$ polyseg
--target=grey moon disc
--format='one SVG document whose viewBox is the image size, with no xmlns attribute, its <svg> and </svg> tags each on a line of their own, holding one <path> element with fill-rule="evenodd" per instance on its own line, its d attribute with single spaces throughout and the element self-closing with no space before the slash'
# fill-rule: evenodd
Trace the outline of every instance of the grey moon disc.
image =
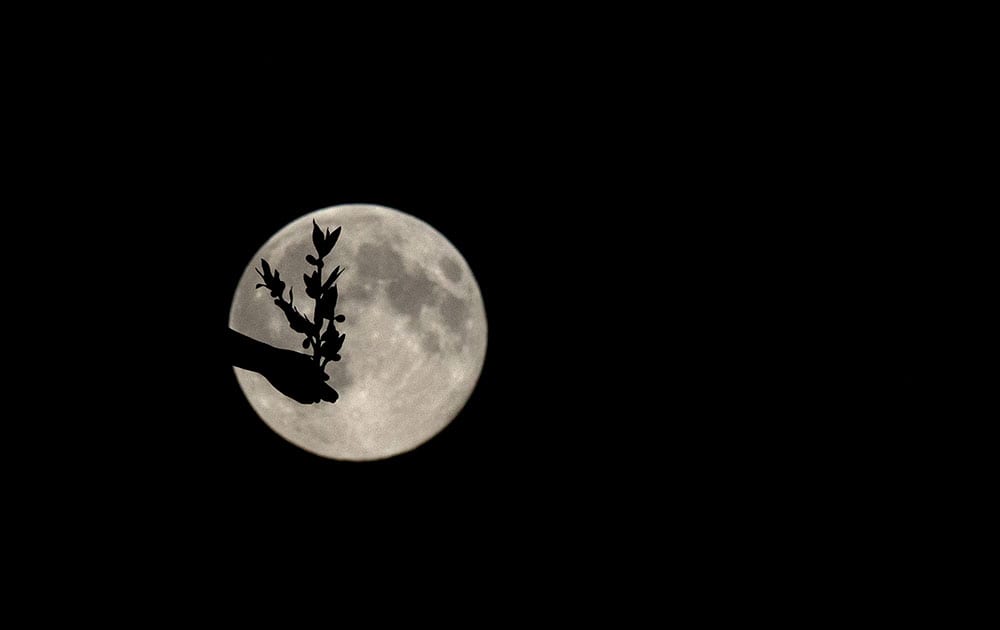
<svg viewBox="0 0 1000 630">
<path fill-rule="evenodd" d="M 327 458 L 361 461 L 387 458 L 416 448 L 440 432 L 458 415 L 476 386 L 486 355 L 487 323 L 481 291 L 464 257 L 445 237 L 423 221 L 399 211 L 377 205 L 355 204 L 335 206 L 313 212 L 288 224 L 267 241 L 248 264 L 238 284 L 231 307 L 229 325 L 233 330 L 275 347 L 303 352 L 303 335 L 293 332 L 265 289 L 254 289 L 260 280 L 254 270 L 263 257 L 295 291 L 295 306 L 311 320 L 315 301 L 306 297 L 302 275 L 313 270 L 304 257 L 315 253 L 311 240 L 313 219 L 324 229 L 342 227 L 341 239 L 326 260 L 323 278 L 337 265 L 347 268 L 338 280 L 340 312 L 347 318 L 338 328 L 346 334 L 341 361 L 328 363 L 329 384 L 341 395 L 336 403 L 301 404 L 283 395 L 255 372 L 234 368 L 239 383 L 251 406 L 267 425 L 286 440 L 310 452 Z"/>
</svg>

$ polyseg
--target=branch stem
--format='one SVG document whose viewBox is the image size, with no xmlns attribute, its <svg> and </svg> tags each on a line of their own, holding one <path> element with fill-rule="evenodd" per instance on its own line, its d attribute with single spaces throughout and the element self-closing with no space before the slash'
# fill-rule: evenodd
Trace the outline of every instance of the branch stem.
<svg viewBox="0 0 1000 630">
<path fill-rule="evenodd" d="M 315 299 L 314 322 L 316 333 L 313 341 L 314 357 L 314 362 L 322 368 L 320 364 L 321 360 L 321 341 L 322 325 L 323 319 L 320 315 L 320 306 L 323 290 L 322 292 L 323 259 L 321 256 L 317 261 L 316 267 L 319 274 L 319 280 Z"/>
</svg>

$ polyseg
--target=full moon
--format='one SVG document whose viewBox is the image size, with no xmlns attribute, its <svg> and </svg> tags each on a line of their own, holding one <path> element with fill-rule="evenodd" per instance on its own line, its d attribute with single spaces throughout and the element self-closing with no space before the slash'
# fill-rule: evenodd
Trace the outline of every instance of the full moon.
<svg viewBox="0 0 1000 630">
<path fill-rule="evenodd" d="M 296 293 L 295 307 L 312 320 L 314 302 L 306 297 L 302 276 L 313 269 L 306 261 L 306 254 L 315 254 L 311 239 L 313 220 L 323 229 L 343 226 L 340 238 L 327 260 L 323 280 L 335 265 L 347 268 L 337 281 L 339 296 L 338 310 L 347 320 L 337 326 L 346 336 L 339 361 L 326 365 L 332 387 L 341 395 L 336 403 L 301 404 L 277 391 L 261 374 L 233 367 L 242 390 L 259 417 L 280 436 L 305 450 L 327 458 L 361 461 L 387 458 L 414 449 L 436 435 L 456 417 L 470 397 L 481 372 L 487 347 L 487 324 L 481 291 L 464 257 L 443 235 L 416 217 L 378 205 L 356 204 L 330 207 L 303 216 L 281 229 L 260 248 L 243 272 L 232 302 L 228 326 L 233 330 L 274 347 L 302 352 L 303 335 L 292 331 L 266 289 L 254 289 L 260 278 L 254 270 L 264 257 Z"/>
</svg>

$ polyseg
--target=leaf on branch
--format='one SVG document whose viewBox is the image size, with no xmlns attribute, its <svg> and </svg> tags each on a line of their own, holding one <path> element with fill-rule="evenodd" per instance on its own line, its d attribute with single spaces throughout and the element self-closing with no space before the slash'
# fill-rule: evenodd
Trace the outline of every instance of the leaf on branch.
<svg viewBox="0 0 1000 630">
<path fill-rule="evenodd" d="M 336 326 L 331 325 L 327 329 L 323 334 L 320 340 L 324 342 L 335 337 L 340 332 L 334 327 Z"/>
<path fill-rule="evenodd" d="M 272 276 L 271 267 L 263 257 L 261 261 L 263 272 L 255 267 L 255 270 L 264 281 L 263 284 L 258 283 L 255 288 L 267 287 L 270 291 L 272 297 L 277 298 L 281 298 L 286 284 L 280 278 L 280 271 L 275 270 Z"/>
<path fill-rule="evenodd" d="M 323 290 L 327 292 L 333 284 L 346 269 L 342 269 L 339 265 L 330 273 L 330 275 L 323 285 Z"/>
<path fill-rule="evenodd" d="M 339 226 L 331 233 L 328 228 L 324 240 L 324 251 L 323 256 L 329 254 L 335 246 L 341 233 L 342 227 Z"/>
<path fill-rule="evenodd" d="M 312 326 L 311 322 L 294 307 L 290 304 L 281 300 L 275 300 L 275 304 L 283 311 L 293 331 L 302 333 L 307 335 L 311 333 Z"/>
<path fill-rule="evenodd" d="M 285 283 L 280 280 L 280 273 L 276 270 L 269 287 L 271 291 L 271 296 L 275 298 L 282 298 L 285 287 Z"/>
<path fill-rule="evenodd" d="M 307 296 L 314 299 L 318 297 L 321 289 L 320 286 L 320 272 L 317 268 L 311 275 L 303 274 L 303 278 L 306 286 L 306 292 Z"/>
<path fill-rule="evenodd" d="M 338 290 L 335 284 L 330 290 L 323 293 L 317 311 L 317 316 L 327 319 L 333 319 L 336 315 L 335 311 L 338 299 Z"/>
<path fill-rule="evenodd" d="M 310 254 L 306 254 L 306 260 L 308 264 L 315 265 L 313 266 L 318 265 L 319 261 L 314 257 Z"/>
<path fill-rule="evenodd" d="M 340 359 L 339 351 L 342 347 L 346 336 L 345 334 L 340 334 L 321 344 L 320 353 L 322 357 L 335 361 L 339 361 Z"/>
<path fill-rule="evenodd" d="M 324 243 L 325 241 L 323 233 L 320 229 L 315 220 L 313 220 L 313 224 L 312 241 L 320 259 L 322 258 L 329 252 L 324 252 Z"/>
</svg>

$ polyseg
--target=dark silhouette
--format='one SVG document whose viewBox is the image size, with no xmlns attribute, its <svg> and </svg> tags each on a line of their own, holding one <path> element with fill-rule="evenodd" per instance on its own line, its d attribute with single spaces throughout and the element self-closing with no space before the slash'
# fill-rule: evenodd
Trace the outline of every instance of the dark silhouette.
<svg viewBox="0 0 1000 630">
<path fill-rule="evenodd" d="M 333 403 L 339 398 L 338 393 L 325 382 L 330 378 L 323 370 L 318 367 L 311 356 L 297 352 L 273 347 L 229 329 L 226 336 L 227 352 L 234 366 L 260 373 L 278 390 L 290 398 L 304 404 L 317 403 L 324 400 Z"/>
<path fill-rule="evenodd" d="M 233 365 L 260 373 L 277 389 L 294 400 L 306 404 L 317 403 L 323 400 L 333 403 L 338 399 L 338 393 L 325 382 L 330 379 L 324 370 L 329 361 L 339 361 L 345 335 L 337 330 L 336 325 L 345 321 L 345 315 L 335 313 L 338 299 L 336 281 L 345 270 L 338 266 L 323 280 L 324 259 L 333 249 L 341 233 L 341 227 L 337 227 L 332 233 L 327 229 L 325 234 L 313 220 L 312 240 L 317 256 L 307 255 L 305 260 L 315 268 L 312 273 L 303 275 L 307 296 L 315 300 L 313 321 L 298 311 L 294 304 L 293 289 L 289 288 L 287 302 L 284 297 L 285 284 L 278 270 L 273 271 L 266 259 L 261 259 L 261 269 L 254 269 L 264 282 L 256 285 L 257 289 L 266 288 L 274 299 L 274 303 L 284 314 L 292 330 L 305 336 L 301 347 L 314 349 L 311 356 L 288 350 L 278 349 L 232 331 L 228 338 Z M 324 332 L 324 319 L 328 324 Z"/>
</svg>

